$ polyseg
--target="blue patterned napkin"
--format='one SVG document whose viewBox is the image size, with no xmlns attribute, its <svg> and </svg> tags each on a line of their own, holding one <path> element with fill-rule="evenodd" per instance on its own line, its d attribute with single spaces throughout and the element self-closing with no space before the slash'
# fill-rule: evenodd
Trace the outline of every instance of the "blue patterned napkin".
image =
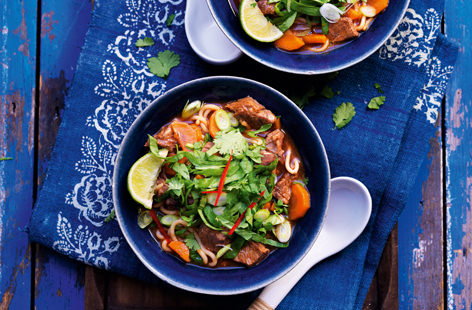
<svg viewBox="0 0 472 310">
<path fill-rule="evenodd" d="M 125 133 L 138 114 L 157 97 L 174 86 L 197 77 L 222 74 L 245 76 L 268 84 L 289 94 L 302 91 L 303 85 L 320 85 L 323 78 L 289 75 L 266 68 L 245 57 L 233 65 L 215 68 L 202 62 L 192 51 L 187 42 L 183 28 L 184 0 L 127 0 L 123 1 L 97 1 L 94 15 L 79 62 L 48 173 L 30 224 L 31 239 L 85 263 L 149 281 L 156 281 L 134 255 L 126 243 L 116 222 L 104 222 L 113 208 L 111 193 L 111 175 L 117 150 Z M 414 0 L 397 31 L 376 54 L 352 68 L 343 71 L 329 83 L 340 94 L 331 99 L 313 98 L 304 111 L 316 126 L 325 143 L 334 177 L 344 175 L 355 177 L 368 186 L 373 198 L 373 215 L 365 232 L 345 251 L 323 262 L 309 272 L 281 304 L 280 309 L 349 309 L 361 307 L 380 258 L 385 242 L 403 207 L 429 146 L 428 140 L 434 133 L 442 98 L 455 61 L 457 48 L 439 34 L 443 1 L 429 0 Z M 147 59 L 166 49 L 170 49 L 181 55 L 182 63 L 172 71 L 167 81 L 150 74 L 146 65 Z M 353 102 L 358 114 L 344 130 L 333 130 L 331 115 L 341 102 Z M 385 93 L 387 103 L 377 111 L 366 110 L 366 101 L 378 95 L 373 83 L 380 83 Z M 133 43 L 146 36 L 154 38 L 157 44 L 150 48 L 137 49 Z M 254 294 L 238 298 L 241 306 L 250 302 Z M 176 14 L 171 27 L 165 25 L 170 14 Z"/>
</svg>

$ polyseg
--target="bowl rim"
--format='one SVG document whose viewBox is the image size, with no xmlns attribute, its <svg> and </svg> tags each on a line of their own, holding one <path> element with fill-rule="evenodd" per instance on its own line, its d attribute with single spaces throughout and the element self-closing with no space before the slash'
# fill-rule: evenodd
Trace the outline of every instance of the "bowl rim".
<svg viewBox="0 0 472 310">
<path fill-rule="evenodd" d="M 210 10 L 214 20 L 220 29 L 232 43 L 242 51 L 246 55 L 258 62 L 268 67 L 284 72 L 305 75 L 315 75 L 331 73 L 337 71 L 353 66 L 364 60 L 376 52 L 393 34 L 403 19 L 409 7 L 411 0 L 405 0 L 405 2 L 402 11 L 394 25 L 386 35 L 380 41 L 367 51 L 357 56 L 352 60 L 340 65 L 337 65 L 328 69 L 306 70 L 299 68 L 286 67 L 272 63 L 254 55 L 243 46 L 229 33 L 225 29 L 222 22 L 217 16 L 214 10 L 211 1 L 213 0 L 206 0 L 207 5 Z"/>
<path fill-rule="evenodd" d="M 129 128 L 121 143 L 117 154 L 113 171 L 112 190 L 113 206 L 120 229 L 127 243 L 138 258 L 146 267 L 150 271 L 161 280 L 178 288 L 197 293 L 212 295 L 233 295 L 251 292 L 262 288 L 281 278 L 298 265 L 307 254 L 316 241 L 325 222 L 327 212 L 329 205 L 329 198 L 331 190 L 331 175 L 329 162 L 326 150 L 323 142 L 318 132 L 313 124 L 302 110 L 289 98 L 274 88 L 263 83 L 250 79 L 241 77 L 221 75 L 194 79 L 176 86 L 159 96 L 148 105 L 138 116 Z M 325 200 L 325 205 L 324 212 L 321 216 L 320 226 L 306 251 L 296 260 L 291 263 L 285 270 L 265 279 L 254 285 L 248 286 L 243 288 L 223 291 L 219 290 L 195 287 L 176 280 L 170 279 L 149 263 L 139 249 L 138 245 L 134 243 L 131 235 L 125 227 L 123 215 L 115 203 L 118 199 L 118 190 L 117 185 L 119 181 L 117 171 L 120 166 L 119 162 L 124 152 L 123 146 L 128 139 L 132 138 L 127 134 L 136 128 L 139 119 L 154 108 L 162 98 L 170 97 L 177 93 L 182 89 L 190 86 L 193 84 L 206 81 L 218 80 L 227 79 L 235 81 L 242 81 L 252 83 L 276 93 L 284 99 L 294 108 L 298 109 L 299 115 L 307 122 L 316 138 L 320 143 L 320 160 L 324 161 L 326 165 L 326 177 L 327 188 L 324 194 Z"/>
</svg>

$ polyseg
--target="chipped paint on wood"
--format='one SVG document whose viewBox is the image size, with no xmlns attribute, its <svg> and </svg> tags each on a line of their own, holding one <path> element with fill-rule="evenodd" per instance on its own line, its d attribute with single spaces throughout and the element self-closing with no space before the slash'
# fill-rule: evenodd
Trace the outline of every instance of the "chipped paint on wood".
<svg viewBox="0 0 472 310">
<path fill-rule="evenodd" d="M 0 309 L 29 309 L 31 298 L 31 254 L 26 230 L 33 204 L 34 137 L 34 114 L 35 104 L 34 99 L 36 58 L 35 60 L 36 42 L 37 0 L 25 0 L 23 1 L 2 1 L 0 16 L 1 33 L 0 38 L 0 92 L 0 154 L 8 154 L 13 160 L 1 163 L 0 204 Z"/>
<path fill-rule="evenodd" d="M 39 113 L 38 160 L 38 183 L 41 184 L 46 172 L 48 160 L 54 145 L 58 128 L 60 124 L 62 112 L 67 91 L 73 76 L 80 51 L 91 16 L 91 4 L 86 0 L 42 0 L 42 12 L 47 12 L 42 15 L 41 22 L 41 53 Z M 84 282 L 85 266 L 77 262 L 68 259 L 52 251 L 41 246 L 37 246 L 37 251 L 35 277 L 35 292 L 34 301 L 36 309 L 84 309 L 85 297 Z"/>
<path fill-rule="evenodd" d="M 400 282 L 399 287 L 400 309 L 442 309 L 444 305 L 443 257 L 442 222 L 442 160 L 440 137 L 439 130 L 437 136 L 430 141 L 431 148 L 428 155 L 428 160 L 424 163 L 414 189 L 402 214 L 399 219 L 399 274 Z"/>
<path fill-rule="evenodd" d="M 472 18 L 472 1 L 461 1 L 447 0 L 445 8 L 445 27 L 447 36 L 461 44 L 459 56 L 446 99 L 447 108 L 446 113 L 446 184 L 447 194 L 446 198 L 447 224 L 447 304 L 447 309 L 457 309 L 472 310 L 472 185 L 472 90 L 471 86 L 472 76 Z"/>
</svg>

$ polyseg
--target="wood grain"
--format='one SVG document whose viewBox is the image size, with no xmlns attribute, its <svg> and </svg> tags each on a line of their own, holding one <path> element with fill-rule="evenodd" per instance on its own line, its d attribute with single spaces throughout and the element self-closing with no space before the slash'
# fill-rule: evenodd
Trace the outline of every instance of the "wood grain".
<svg viewBox="0 0 472 310">
<path fill-rule="evenodd" d="M 459 57 L 446 99 L 446 154 L 447 224 L 447 308 L 472 310 L 472 158 L 472 89 L 471 85 L 472 77 L 472 21 L 470 17 L 472 13 L 472 2 L 447 0 L 446 5 L 446 18 L 445 27 L 447 36 L 461 43 Z"/>
<path fill-rule="evenodd" d="M 41 0 L 40 33 L 40 65 L 38 73 L 40 84 L 39 91 L 37 141 L 38 150 L 37 154 L 38 176 L 35 181 L 39 187 L 45 176 L 48 161 L 54 145 L 57 132 L 60 124 L 62 111 L 66 95 L 75 71 L 76 64 L 89 22 L 91 13 L 91 6 L 88 0 L 63 1 L 59 0 Z M 44 247 L 37 245 L 35 261 L 35 278 L 34 305 L 36 309 L 84 309 L 85 266 L 77 262 L 68 259 Z"/>
<path fill-rule="evenodd" d="M 35 76 L 36 27 L 37 7 L 36 0 L 27 0 L 23 1 L 2 1 L 0 16 L 0 123 L 0 157 L 10 157 L 14 159 L 0 162 L 0 309 L 29 309 L 31 302 L 31 249 L 28 243 L 27 227 L 32 208 L 34 191 L 33 183 L 34 167 L 34 132 L 35 100 L 34 96 L 36 87 Z"/>
</svg>

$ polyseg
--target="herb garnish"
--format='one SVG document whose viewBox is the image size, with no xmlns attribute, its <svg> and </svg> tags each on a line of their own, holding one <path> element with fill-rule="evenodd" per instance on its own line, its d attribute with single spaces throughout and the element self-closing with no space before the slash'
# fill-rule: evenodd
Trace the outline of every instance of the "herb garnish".
<svg viewBox="0 0 472 310">
<path fill-rule="evenodd" d="M 328 86 L 324 86 L 320 93 L 322 96 L 328 99 L 332 99 L 335 95 L 335 93 L 332 88 Z"/>
<path fill-rule="evenodd" d="M 135 44 L 136 47 L 146 47 L 154 45 L 155 43 L 153 39 L 149 37 L 146 37 L 142 39 L 138 39 Z"/>
<path fill-rule="evenodd" d="M 14 159 L 11 157 L 2 157 L 4 158 L 0 158 L 0 161 L 5 161 Z"/>
<path fill-rule="evenodd" d="M 376 88 L 379 93 L 384 93 L 384 91 L 382 89 L 380 84 L 376 83 L 374 83 L 374 87 Z"/>
<path fill-rule="evenodd" d="M 172 15 L 169 15 L 166 21 L 166 26 L 169 27 L 171 26 L 174 20 L 175 16 L 175 14 L 170 14 Z"/>
<path fill-rule="evenodd" d="M 112 221 L 116 216 L 114 208 L 110 213 L 104 220 L 105 223 L 108 223 Z"/>
<path fill-rule="evenodd" d="M 382 104 L 383 105 L 385 103 L 386 97 L 384 96 L 378 96 L 380 97 L 375 97 L 371 99 L 368 105 L 368 107 L 369 109 L 378 110 Z"/>
<path fill-rule="evenodd" d="M 148 63 L 147 64 L 150 71 L 154 74 L 160 77 L 165 78 L 169 75 L 171 69 L 179 65 L 180 63 L 180 56 L 177 54 L 169 50 L 167 50 L 159 53 L 157 57 L 153 57 L 148 59 Z"/>
<path fill-rule="evenodd" d="M 349 102 L 345 102 L 338 106 L 333 114 L 332 118 L 334 123 L 335 123 L 336 128 L 340 129 L 346 126 L 352 119 L 355 115 L 356 114 L 355 109 L 355 107 Z"/>
</svg>

